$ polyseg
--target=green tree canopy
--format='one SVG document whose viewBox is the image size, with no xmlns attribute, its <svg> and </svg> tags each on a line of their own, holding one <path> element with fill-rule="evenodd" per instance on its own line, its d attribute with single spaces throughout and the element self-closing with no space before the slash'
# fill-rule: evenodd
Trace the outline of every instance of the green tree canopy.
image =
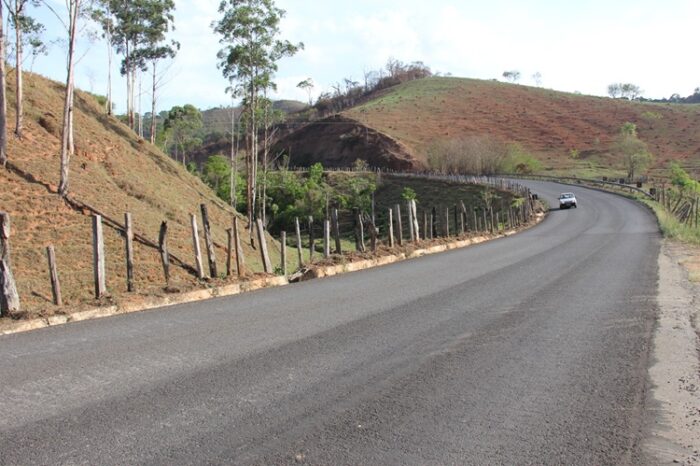
<svg viewBox="0 0 700 466">
<path fill-rule="evenodd" d="M 189 152 L 201 144 L 201 140 L 197 136 L 198 131 L 203 126 L 202 116 L 198 109 L 190 104 L 182 106 L 174 106 L 168 113 L 164 123 L 164 129 L 169 136 L 169 144 L 173 157 L 177 160 L 181 158 L 183 164 L 187 164 L 187 156 Z"/>
<path fill-rule="evenodd" d="M 630 122 L 627 122 L 620 127 L 620 132 L 614 145 L 615 150 L 622 155 L 624 165 L 627 171 L 627 179 L 632 182 L 638 174 L 646 169 L 653 161 L 653 156 L 649 150 L 646 143 L 638 138 L 636 125 Z"/>
</svg>

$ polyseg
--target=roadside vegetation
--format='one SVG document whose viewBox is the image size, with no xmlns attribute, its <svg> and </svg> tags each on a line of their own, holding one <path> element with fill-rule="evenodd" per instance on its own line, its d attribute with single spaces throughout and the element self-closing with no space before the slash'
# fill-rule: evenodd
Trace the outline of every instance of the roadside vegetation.
<svg viewBox="0 0 700 466">
<path fill-rule="evenodd" d="M 670 187 L 664 186 L 662 195 L 657 193 L 657 201 L 644 201 L 652 207 L 658 218 L 663 235 L 669 238 L 676 239 L 695 245 L 700 245 L 700 228 L 699 224 L 700 218 L 700 182 L 694 179 L 678 163 L 672 163 L 669 172 Z"/>
</svg>

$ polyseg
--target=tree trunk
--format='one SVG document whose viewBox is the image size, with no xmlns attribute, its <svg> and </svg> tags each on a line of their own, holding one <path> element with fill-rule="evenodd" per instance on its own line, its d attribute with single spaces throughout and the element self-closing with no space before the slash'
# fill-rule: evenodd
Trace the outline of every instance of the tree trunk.
<svg viewBox="0 0 700 466">
<path fill-rule="evenodd" d="M 236 209 L 236 193 L 237 163 L 235 145 L 236 139 L 237 141 L 235 126 L 235 108 L 232 100 L 231 115 L 231 138 L 230 161 L 230 177 L 229 181 L 230 185 L 230 204 L 232 208 Z"/>
<path fill-rule="evenodd" d="M 0 39 L 0 165 L 5 167 L 7 162 L 6 141 L 7 137 L 6 130 L 6 81 L 5 58 L 5 41 Z M 2 2 L 0 2 L 0 38 L 4 37 L 4 30 L 3 7 Z"/>
<path fill-rule="evenodd" d="M 20 140 L 22 136 L 23 114 L 23 94 L 22 59 L 22 32 L 20 19 L 23 13 L 24 2 L 20 0 L 16 0 L 15 5 L 14 23 L 16 36 L 16 64 L 15 68 L 16 76 L 16 119 L 15 134 Z"/>
<path fill-rule="evenodd" d="M 270 124 L 269 119 L 269 101 L 266 99 L 264 105 L 265 105 L 263 143 L 263 171 L 261 203 L 261 215 L 263 224 L 267 226 L 266 215 L 266 196 L 267 180 L 268 168 L 269 146 L 269 128 Z M 266 93 L 265 98 L 267 98 Z"/>
<path fill-rule="evenodd" d="M 136 71 L 135 66 L 131 73 L 131 103 L 130 105 L 131 109 L 130 118 L 131 124 L 131 128 L 135 133 L 137 129 L 136 114 Z"/>
<path fill-rule="evenodd" d="M 157 86 L 156 79 L 157 81 L 156 68 L 156 62 L 155 59 L 152 63 L 153 72 L 152 79 L 152 98 L 151 113 L 150 136 L 150 140 L 151 144 L 155 144 L 156 138 L 156 94 Z"/>
<path fill-rule="evenodd" d="M 69 6 L 69 37 L 68 56 L 67 77 L 64 104 L 63 127 L 60 170 L 60 181 L 58 191 L 61 196 L 66 196 L 68 189 L 69 164 L 72 153 L 72 122 L 73 102 L 74 70 L 74 56 L 77 16 L 80 4 L 80 0 L 71 0 Z"/>
<path fill-rule="evenodd" d="M 143 74 L 141 70 L 138 71 L 138 130 L 138 136 L 143 139 L 143 123 L 142 100 L 142 88 Z"/>
<path fill-rule="evenodd" d="M 112 55 L 113 57 L 112 42 L 111 28 L 109 24 L 107 28 L 106 38 L 108 47 L 108 78 L 107 101 L 107 114 L 112 116 Z"/>
<path fill-rule="evenodd" d="M 73 76 L 73 83 L 70 90 L 70 94 L 71 110 L 69 114 L 69 118 L 68 125 L 69 129 L 68 134 L 68 146 L 70 154 L 74 154 L 75 152 L 74 133 L 73 129 L 74 113 L 73 109 L 74 105 L 74 93 L 75 89 L 74 78 Z"/>
<path fill-rule="evenodd" d="M 256 193 L 257 185 L 257 170 L 258 148 L 257 121 L 256 117 L 257 99 L 257 91 L 254 87 L 252 90 L 251 113 L 251 152 L 250 156 L 251 162 L 251 175 L 248 181 L 250 196 L 250 228 L 251 238 L 253 238 L 252 232 L 253 222 L 255 218 Z"/>
<path fill-rule="evenodd" d="M 253 138 L 252 133 L 248 130 L 247 140 L 246 169 L 246 210 L 248 218 L 248 224 L 249 231 L 252 231 L 253 211 L 253 186 L 254 184 L 251 180 L 253 173 L 252 165 L 253 163 L 252 154 L 253 150 L 252 139 Z"/>
<path fill-rule="evenodd" d="M 128 40 L 125 40 L 124 43 L 125 50 L 124 57 L 124 65 L 126 86 L 127 90 L 126 95 L 127 102 L 126 109 L 127 121 L 130 128 L 133 128 L 131 116 L 131 92 L 130 70 L 131 66 L 130 59 L 130 48 Z"/>
</svg>

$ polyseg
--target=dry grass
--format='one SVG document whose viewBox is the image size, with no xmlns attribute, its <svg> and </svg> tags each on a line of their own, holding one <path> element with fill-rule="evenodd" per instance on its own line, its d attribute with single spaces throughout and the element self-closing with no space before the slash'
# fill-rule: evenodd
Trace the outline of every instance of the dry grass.
<svg viewBox="0 0 700 466">
<path fill-rule="evenodd" d="M 0 209 L 9 212 L 13 223 L 12 258 L 23 308 L 33 315 L 58 312 L 49 301 L 51 294 L 44 248 L 50 244 L 55 245 L 65 304 L 71 308 L 94 303 L 92 295 L 92 259 L 90 213 L 73 210 L 55 194 L 59 176 L 59 123 L 62 112 L 63 86 L 27 72 L 25 84 L 25 129 L 22 141 L 10 137 L 8 152 L 10 162 L 37 180 L 33 183 L 12 171 L 0 170 Z M 95 208 L 122 223 L 124 212 L 132 212 L 136 232 L 156 242 L 161 221 L 167 220 L 169 227 L 168 239 L 170 252 L 193 265 L 189 217 L 191 213 L 199 215 L 199 204 L 208 204 L 220 274 L 225 268 L 224 247 L 234 211 L 218 199 L 210 189 L 155 147 L 137 137 L 114 117 L 108 117 L 90 94 L 77 91 L 74 117 L 76 152 L 71 161 L 70 196 Z M 108 286 L 112 299 L 126 299 L 123 240 L 117 230 L 105 228 Z M 159 256 L 154 249 L 136 244 L 136 286 L 140 293 L 162 293 L 164 284 Z M 185 289 L 201 286 L 191 274 L 179 267 L 172 267 L 173 281 L 176 288 Z M 246 265 L 251 273 L 262 271 L 258 253 L 245 244 Z M 8 129 L 10 133 L 14 127 L 12 80 L 9 78 Z M 278 262 L 279 244 L 270 244 L 274 264 Z M 246 224 L 242 216 L 239 224 Z"/>
<path fill-rule="evenodd" d="M 546 169 L 561 173 L 575 171 L 580 173 L 613 174 L 622 167 L 621 159 L 609 153 L 611 143 L 623 123 L 629 121 L 637 124 L 640 138 L 645 141 L 656 156 L 656 167 L 665 167 L 669 160 L 676 160 L 700 174 L 700 106 L 642 103 L 571 94 L 524 86 L 457 78 L 431 78 L 407 83 L 388 90 L 374 100 L 347 111 L 347 115 L 391 136 L 403 143 L 424 162 L 425 149 L 435 140 L 477 135 L 487 135 L 506 142 L 517 142 L 540 159 Z M 569 156 L 571 150 L 579 151 L 578 160 Z"/>
</svg>

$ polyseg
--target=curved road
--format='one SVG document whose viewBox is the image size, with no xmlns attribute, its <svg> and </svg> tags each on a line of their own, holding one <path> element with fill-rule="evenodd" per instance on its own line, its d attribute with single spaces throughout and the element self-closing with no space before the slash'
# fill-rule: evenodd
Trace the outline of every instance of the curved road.
<svg viewBox="0 0 700 466">
<path fill-rule="evenodd" d="M 0 338 L 0 464 L 408 464 L 639 464 L 651 461 L 640 450 L 652 325 L 655 317 L 659 237 L 654 217 L 630 200 L 595 191 L 533 182 L 530 187 L 554 205 L 557 192 L 573 190 L 579 199 L 579 209 L 552 212 L 542 224 L 524 233 L 481 245 L 342 276 L 173 308 L 80 323 Z"/>
</svg>

